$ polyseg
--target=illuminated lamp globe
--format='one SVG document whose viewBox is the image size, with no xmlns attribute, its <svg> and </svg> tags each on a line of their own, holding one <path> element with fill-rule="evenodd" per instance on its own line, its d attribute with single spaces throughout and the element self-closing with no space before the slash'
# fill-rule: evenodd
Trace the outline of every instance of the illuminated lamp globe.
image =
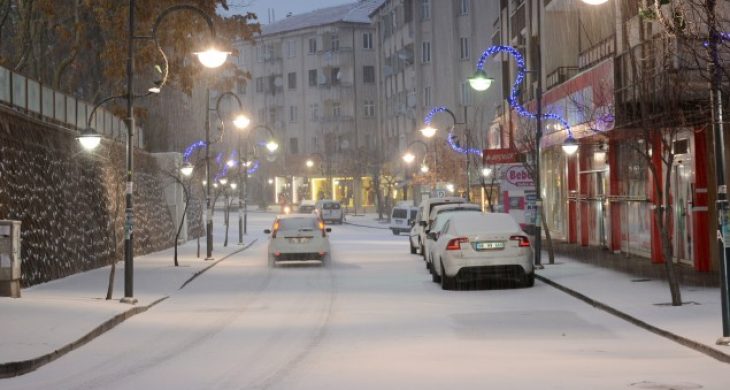
<svg viewBox="0 0 730 390">
<path fill-rule="evenodd" d="M 269 180 L 268 178 L 268 184 L 273 184 L 274 182 L 274 180 L 270 178 Z"/>
<path fill-rule="evenodd" d="M 194 168 L 192 164 L 188 162 L 187 162 L 183 164 L 180 170 L 181 174 L 185 176 L 191 176 L 193 172 Z"/>
<path fill-rule="evenodd" d="M 226 60 L 230 52 L 226 52 L 220 51 L 214 48 L 212 48 L 205 51 L 193 53 L 197 56 L 201 64 L 207 68 L 217 68 L 221 66 Z"/>
<path fill-rule="evenodd" d="M 231 159 L 231 160 L 228 161 L 227 164 L 228 167 L 234 167 L 235 165 L 235 161 Z"/>
<path fill-rule="evenodd" d="M 224 178 L 219 179 L 220 184 L 222 185 L 226 185 L 228 183 L 228 179 L 224 177 Z"/>
<path fill-rule="evenodd" d="M 422 164 L 420 168 L 420 171 L 425 174 L 429 172 L 429 168 L 426 164 Z"/>
<path fill-rule="evenodd" d="M 579 146 L 577 142 L 572 136 L 568 136 L 564 142 L 563 143 L 562 148 L 565 154 L 569 156 L 570 156 L 574 155 L 577 151 Z"/>
<path fill-rule="evenodd" d="M 310 168 L 314 166 L 314 162 L 310 159 L 307 159 L 305 163 L 308 168 Z"/>
<path fill-rule="evenodd" d="M 148 90 L 150 93 L 159 94 L 161 91 L 160 87 L 156 86 L 148 89 Z"/>
<path fill-rule="evenodd" d="M 415 155 L 409 152 L 408 152 L 402 156 L 403 161 L 409 164 L 413 162 L 415 159 Z"/>
<path fill-rule="evenodd" d="M 250 119 L 245 115 L 241 114 L 236 117 L 233 121 L 234 126 L 238 129 L 245 129 L 250 123 Z"/>
<path fill-rule="evenodd" d="M 420 129 L 420 131 L 424 137 L 429 138 L 433 137 L 436 134 L 437 130 L 438 129 L 431 127 L 430 125 Z"/>
<path fill-rule="evenodd" d="M 76 137 L 81 145 L 85 150 L 90 151 L 96 149 L 99 145 L 101 141 L 101 135 L 91 128 L 87 128 L 82 131 L 80 135 Z"/>
<path fill-rule="evenodd" d="M 237 184 L 235 182 L 231 182 L 233 183 L 230 183 L 230 188 L 234 190 L 237 188 Z"/>
<path fill-rule="evenodd" d="M 449 183 L 446 186 L 447 190 L 452 193 L 455 191 L 455 188 L 453 184 Z"/>
<path fill-rule="evenodd" d="M 491 176 L 492 172 L 492 168 L 486 167 L 482 169 L 482 174 L 484 177 L 488 177 Z"/>
<path fill-rule="evenodd" d="M 471 87 L 471 88 L 477 91 L 484 91 L 488 89 L 491 85 L 494 79 L 489 78 L 483 70 L 477 70 L 473 76 L 467 79 Z"/>
<path fill-rule="evenodd" d="M 269 152 L 275 152 L 278 148 L 279 147 L 278 143 L 272 140 L 268 142 L 265 145 Z"/>
<path fill-rule="evenodd" d="M 591 5 L 599 5 L 607 2 L 609 0 L 581 0 L 585 3 Z"/>
</svg>

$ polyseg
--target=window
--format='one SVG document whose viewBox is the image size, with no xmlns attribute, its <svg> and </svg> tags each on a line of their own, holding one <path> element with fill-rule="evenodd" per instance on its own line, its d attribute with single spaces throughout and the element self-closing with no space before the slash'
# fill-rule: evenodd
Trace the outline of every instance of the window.
<svg viewBox="0 0 730 390">
<path fill-rule="evenodd" d="M 331 69 L 330 79 L 331 81 L 331 85 L 339 85 L 341 76 L 340 73 L 340 68 L 336 67 Z"/>
<path fill-rule="evenodd" d="M 425 41 L 423 42 L 422 43 L 422 63 L 430 63 L 431 61 L 431 46 L 429 41 Z"/>
<path fill-rule="evenodd" d="M 423 99 L 424 107 L 429 110 L 432 105 L 431 100 L 431 88 L 431 86 L 424 87 L 423 94 Z"/>
<path fill-rule="evenodd" d="M 460 58 L 463 60 L 468 60 L 470 57 L 470 52 L 469 41 L 468 37 L 461 37 L 460 40 Z"/>
<path fill-rule="evenodd" d="M 363 49 L 373 49 L 373 34 L 369 32 L 365 33 L 363 33 Z"/>
<path fill-rule="evenodd" d="M 293 123 L 297 121 L 298 113 L 298 107 L 296 106 L 290 106 L 289 113 L 289 121 Z"/>
<path fill-rule="evenodd" d="M 266 109 L 264 108 L 262 108 L 258 110 L 258 114 L 257 114 L 259 122 L 266 122 Z"/>
<path fill-rule="evenodd" d="M 313 70 L 309 70 L 308 75 L 308 82 L 309 86 L 316 86 L 317 84 L 317 70 L 315 69 L 311 69 Z"/>
<path fill-rule="evenodd" d="M 338 102 L 334 102 L 332 105 L 332 117 L 336 118 L 341 116 L 341 104 Z"/>
<path fill-rule="evenodd" d="M 312 113 L 311 117 L 312 121 L 314 121 L 318 120 L 319 116 L 319 105 L 315 103 L 310 105 L 311 115 Z"/>
<path fill-rule="evenodd" d="M 365 100 L 364 103 L 364 117 L 366 117 L 370 118 L 375 116 L 375 108 L 374 101 L 372 100 Z"/>
<path fill-rule="evenodd" d="M 290 145 L 289 152 L 292 154 L 297 154 L 299 153 L 298 148 L 298 138 L 290 138 Z"/>
<path fill-rule="evenodd" d="M 287 74 L 288 84 L 288 88 L 291 89 L 296 89 L 297 79 L 296 75 L 297 76 L 296 72 L 291 72 Z"/>
<path fill-rule="evenodd" d="M 246 93 L 247 82 L 243 81 L 239 81 L 237 84 L 237 93 L 240 95 L 245 95 Z"/>
<path fill-rule="evenodd" d="M 338 51 L 339 49 L 339 36 L 335 34 L 332 34 L 330 38 L 330 50 L 333 51 Z"/>
<path fill-rule="evenodd" d="M 471 105 L 471 88 L 468 82 L 464 82 L 460 84 L 461 94 L 461 103 L 464 107 L 465 106 Z"/>
<path fill-rule="evenodd" d="M 421 20 L 430 20 L 431 18 L 431 7 L 430 0 L 421 0 L 421 6 L 420 10 L 421 14 Z"/>
<path fill-rule="evenodd" d="M 374 83 L 375 81 L 375 70 L 374 66 L 364 66 L 363 69 L 363 82 L 366 83 Z"/>
<path fill-rule="evenodd" d="M 462 15 L 467 15 L 469 14 L 470 6 L 470 0 L 460 0 L 459 3 L 460 8 L 459 9 L 459 14 Z"/>
<path fill-rule="evenodd" d="M 265 88 L 265 80 L 263 77 L 260 77 L 256 78 L 256 92 L 259 93 L 263 93 Z"/>
<path fill-rule="evenodd" d="M 288 58 L 291 58 L 296 57 L 296 41 L 294 40 L 291 40 L 287 41 L 287 54 Z"/>
<path fill-rule="evenodd" d="M 315 54 L 317 51 L 317 39 L 315 38 L 310 38 L 308 44 L 309 42 L 309 54 Z"/>
</svg>

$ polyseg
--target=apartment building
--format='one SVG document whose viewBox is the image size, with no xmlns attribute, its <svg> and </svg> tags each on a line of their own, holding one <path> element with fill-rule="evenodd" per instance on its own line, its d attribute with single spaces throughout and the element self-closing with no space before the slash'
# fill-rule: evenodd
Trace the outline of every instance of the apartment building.
<svg viewBox="0 0 730 390">
<path fill-rule="evenodd" d="M 376 113 L 376 99 L 374 33 L 368 15 L 383 1 L 373 0 L 362 0 L 348 4 L 321 9 L 287 18 L 265 26 L 255 45 L 243 44 L 239 46 L 238 68 L 251 74 L 250 84 L 238 86 L 237 91 L 252 119 L 252 125 L 265 124 L 275 132 L 281 146 L 274 169 L 271 174 L 274 178 L 272 198 L 279 200 L 282 195 L 294 203 L 304 199 L 333 198 L 343 202 L 350 207 L 372 206 L 375 198 L 368 172 L 369 142 L 377 130 Z"/>
<path fill-rule="evenodd" d="M 498 3 L 490 1 L 462 0 L 387 0 L 370 15 L 376 32 L 378 103 L 378 121 L 377 146 L 385 163 L 385 170 L 399 177 L 402 189 L 407 191 L 408 185 L 414 178 L 413 170 L 401 161 L 401 156 L 415 140 L 427 141 L 431 156 L 437 149 L 442 156 L 455 158 L 446 145 L 446 134 L 455 121 L 447 114 L 436 115 L 433 125 L 441 130 L 433 139 L 426 139 L 418 132 L 423 126 L 424 116 L 434 107 L 445 106 L 455 113 L 458 124 L 454 130 L 461 143 L 467 143 L 466 134 L 470 134 L 469 141 L 476 147 L 488 147 L 488 133 L 497 107 L 494 90 L 478 95 L 470 89 L 467 79 L 474 73 L 476 63 L 483 50 L 491 46 L 492 25 L 483 21 L 493 20 L 498 12 Z M 444 177 L 433 177 L 430 185 L 422 187 L 423 192 L 440 187 L 449 182 L 456 185 L 458 191 L 465 194 L 467 177 L 465 168 Z M 420 199 L 419 187 L 415 187 L 415 193 L 407 198 Z M 487 69 L 493 72 L 493 65 L 489 63 Z M 414 150 L 419 156 L 424 150 Z"/>
<path fill-rule="evenodd" d="M 551 120 L 543 124 L 541 171 L 541 190 L 546 220 L 553 236 L 584 246 L 600 246 L 610 251 L 642 256 L 656 263 L 664 261 L 659 228 L 654 219 L 654 209 L 661 207 L 652 172 L 657 172 L 660 187 L 670 177 L 671 222 L 668 228 L 672 237 L 673 261 L 686 264 L 702 272 L 717 268 L 712 251 L 713 222 L 708 213 L 713 191 L 708 184 L 708 114 L 701 118 L 701 105 L 707 106 L 708 87 L 697 75 L 698 67 L 683 62 L 683 44 L 665 34 L 661 24 L 641 16 L 638 2 L 631 0 L 612 0 L 600 5 L 588 5 L 576 0 L 502 0 L 493 42 L 518 47 L 524 53 L 528 69 L 541 71 L 528 74 L 520 97 L 528 108 L 534 109 L 538 74 L 541 78 L 543 111 L 559 115 L 568 122 L 572 135 L 580 145 L 575 156 L 566 155 L 560 148 L 568 135 L 568 129 Z M 514 138 L 524 131 L 535 131 L 534 122 L 522 119 L 512 110 L 504 110 L 496 121 Z M 503 97 L 508 96 L 516 69 L 514 61 L 504 60 L 502 73 Z M 667 167 L 660 156 L 672 153 L 675 163 Z M 641 135 L 657 129 L 652 139 Z M 647 158 L 636 153 L 645 149 Z"/>
</svg>

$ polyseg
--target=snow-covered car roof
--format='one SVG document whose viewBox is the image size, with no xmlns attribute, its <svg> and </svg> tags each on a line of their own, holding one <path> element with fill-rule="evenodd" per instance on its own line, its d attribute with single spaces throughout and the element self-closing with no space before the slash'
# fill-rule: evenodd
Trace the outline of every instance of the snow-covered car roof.
<svg viewBox="0 0 730 390">
<path fill-rule="evenodd" d="M 521 233 L 521 229 L 512 215 L 504 213 L 454 213 L 449 217 L 450 224 L 458 234 L 466 234 L 476 232 L 484 233 L 488 232 L 501 233 Z"/>
<path fill-rule="evenodd" d="M 477 210 L 481 211 L 481 207 L 479 205 L 468 203 L 448 203 L 450 204 L 436 205 L 432 210 L 432 215 L 436 216 L 435 215 L 446 210 L 453 209 L 462 209 Z"/>
<path fill-rule="evenodd" d="M 319 218 L 313 214 L 301 213 L 294 213 L 292 214 L 285 214 L 277 215 L 277 217 L 276 218 L 281 220 L 285 219 L 300 218 Z"/>
</svg>

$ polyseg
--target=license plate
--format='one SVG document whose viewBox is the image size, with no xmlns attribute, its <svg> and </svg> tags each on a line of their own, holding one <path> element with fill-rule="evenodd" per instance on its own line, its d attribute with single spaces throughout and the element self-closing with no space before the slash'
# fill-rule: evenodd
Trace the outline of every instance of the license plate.
<svg viewBox="0 0 730 390">
<path fill-rule="evenodd" d="M 295 237 L 293 238 L 288 238 L 289 242 L 292 243 L 306 243 L 311 239 L 307 237 Z"/>
<path fill-rule="evenodd" d="M 476 249 L 479 250 L 495 250 L 504 249 L 505 245 L 504 242 L 500 241 L 494 241 L 490 242 L 477 242 L 476 245 Z"/>
</svg>

